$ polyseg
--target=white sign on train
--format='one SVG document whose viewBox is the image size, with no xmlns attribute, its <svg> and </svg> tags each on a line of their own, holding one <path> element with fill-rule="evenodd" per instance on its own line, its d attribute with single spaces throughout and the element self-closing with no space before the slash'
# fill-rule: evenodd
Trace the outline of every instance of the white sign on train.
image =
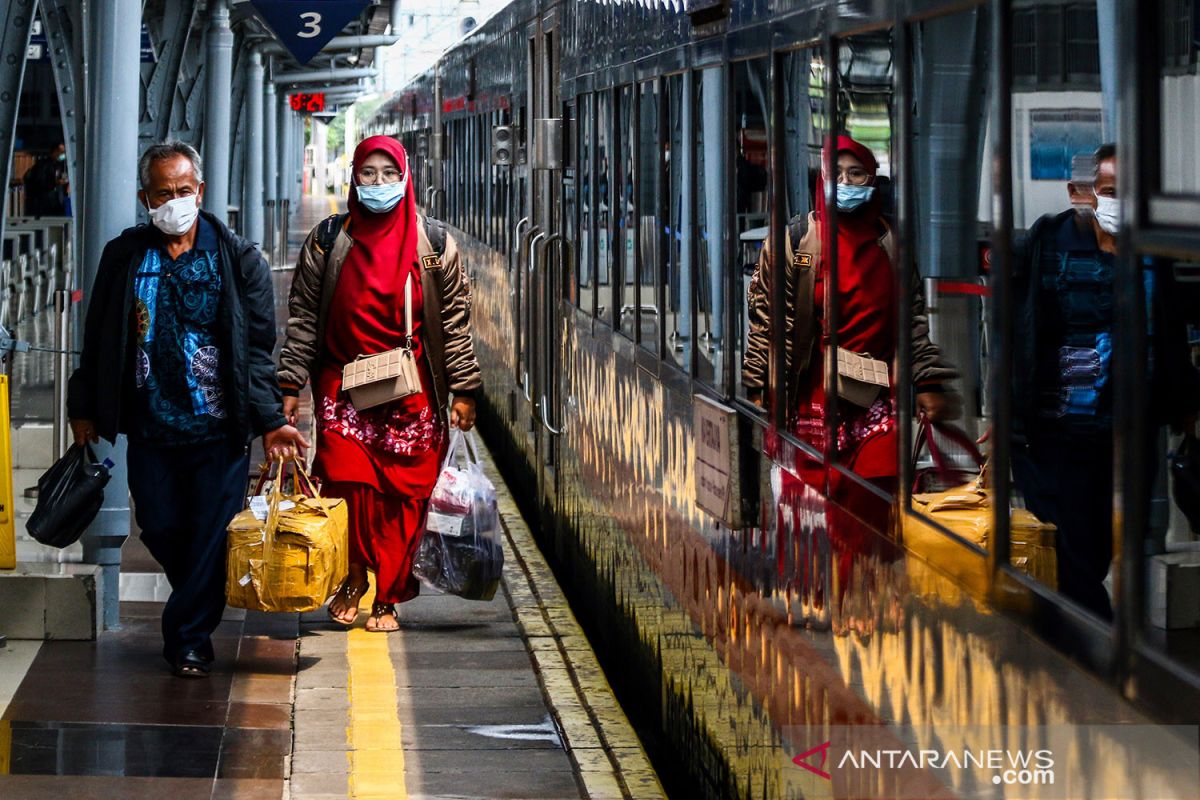
<svg viewBox="0 0 1200 800">
<path fill-rule="evenodd" d="M 694 395 L 694 411 L 693 430 L 695 461 L 695 502 L 699 507 L 731 528 L 738 529 L 742 528 L 740 491 L 740 477 L 737 472 L 737 414 L 735 410 L 701 395 Z"/>
</svg>

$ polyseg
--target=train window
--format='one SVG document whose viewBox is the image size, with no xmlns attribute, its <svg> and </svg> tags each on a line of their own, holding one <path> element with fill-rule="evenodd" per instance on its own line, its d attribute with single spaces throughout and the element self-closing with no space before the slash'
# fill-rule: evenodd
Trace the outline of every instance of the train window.
<svg viewBox="0 0 1200 800">
<path fill-rule="evenodd" d="M 659 327 L 658 284 L 659 263 L 663 252 L 659 207 L 661 190 L 662 147 L 660 143 L 659 102 L 659 85 L 657 81 L 646 81 L 639 85 L 639 100 L 637 157 L 638 167 L 635 185 L 638 214 L 638 255 L 637 296 L 639 327 L 638 340 L 644 347 L 654 353 L 658 353 Z"/>
<path fill-rule="evenodd" d="M 782 268 L 784 279 L 783 297 L 794 296 L 801 270 L 814 270 L 817 253 L 812 244 L 820 234 L 814 226 L 816 178 L 821 166 L 821 147 L 827 132 L 825 62 L 817 50 L 800 50 L 785 54 L 781 62 L 783 134 L 780 149 L 784 196 L 776 201 L 784 204 L 783 218 L 787 220 L 784 258 L 777 262 L 769 258 L 768 229 L 766 222 L 742 233 L 738 247 L 752 274 L 743 277 L 749 341 L 742 363 L 742 379 L 749 401 L 765 406 L 771 396 L 768 387 L 774 313 L 794 315 L 783 327 L 792 330 L 796 316 L 807 316 L 810 332 L 819 324 L 819 312 L 811 300 L 803 315 L 789 302 L 778 312 L 773 312 L 773 278 Z M 795 341 L 785 342 L 784 383 L 774 394 L 784 404 L 789 431 L 821 451 L 825 424 L 821 394 L 824 383 L 820 360 L 812 357 L 812 336 L 805 348 L 810 353 L 803 371 L 792 366 L 795 361 Z"/>
<path fill-rule="evenodd" d="M 727 113 L 724 69 L 715 67 L 698 71 L 694 82 L 694 110 L 699 123 L 694 126 L 695 171 L 691 177 L 696 221 L 694 241 L 698 264 L 696 289 L 698 366 L 698 378 L 724 393 L 726 380 L 725 359 L 725 257 L 722 233 L 725 229 L 727 186 L 725 152 Z"/>
<path fill-rule="evenodd" d="M 759 253 L 768 231 L 768 163 L 767 126 L 769 102 L 769 62 L 765 59 L 755 59 L 734 64 L 732 88 L 733 126 L 731 144 L 735 153 L 734 200 L 737 287 L 741 298 L 748 296 Z M 739 302 L 734 305 L 736 312 L 736 363 L 744 363 L 748 351 L 752 356 L 750 317 L 745 303 Z M 737 396 L 753 400 L 758 387 L 745 385 L 746 370 L 736 370 Z"/>
<path fill-rule="evenodd" d="M 663 258 L 666 314 L 664 319 L 667 352 L 674 363 L 684 370 L 690 370 L 692 335 L 691 292 L 694 245 L 693 238 L 690 168 L 694 154 L 694 142 L 685 140 L 684 132 L 691 129 L 688 112 L 692 109 L 684 88 L 691 88 L 691 76 L 672 75 L 666 79 L 666 126 L 664 146 L 666 184 L 662 206 L 667 218 L 661 221 L 662 237 L 666 252 Z"/>
<path fill-rule="evenodd" d="M 949 496 L 981 500 L 981 514 L 990 514 L 990 494 L 984 465 L 989 444 L 977 444 L 991 429 L 991 412 L 987 392 L 990 350 L 987 333 L 992 306 L 986 229 L 991 212 L 985 149 L 989 109 L 990 54 L 987 12 L 980 8 L 922 21 L 910 27 L 912 92 L 908 147 L 912 160 L 907 190 L 913 218 L 910 232 L 910 366 L 914 417 L 912 426 L 913 490 L 912 509 L 967 541 L 986 549 L 988 540 L 943 500 Z M 964 551 L 958 556 L 983 571 L 984 559 Z M 1022 524 L 1023 511 L 1013 516 L 1014 528 Z"/>
<path fill-rule="evenodd" d="M 595 135 L 592 95 L 581 95 L 578 104 L 579 113 L 578 124 L 579 134 L 576 138 L 577 154 L 577 169 L 580 185 L 578 206 L 579 218 L 576 248 L 577 256 L 577 277 L 578 281 L 577 304 L 586 312 L 594 314 L 593 257 L 592 247 L 595 241 L 595 218 L 593 211 L 595 199 L 593 193 L 595 182 L 593 178 L 592 148 L 595 142 Z"/>
<path fill-rule="evenodd" d="M 1178 0 L 1157 0 L 1157 13 L 1152 15 L 1159 20 L 1160 28 L 1161 188 L 1165 194 L 1200 197 L 1200 159 L 1196 158 L 1196 121 L 1200 108 L 1200 6 Z M 1174 224 L 1196 224 L 1195 205 L 1189 204 L 1192 211 L 1182 219 L 1172 220 Z"/>
<path fill-rule="evenodd" d="M 596 224 L 597 252 L 596 270 L 597 274 L 597 317 L 614 325 L 615 290 L 613 248 L 613 193 L 614 177 L 610 157 L 614 156 L 613 139 L 612 93 L 608 91 L 598 92 L 597 113 L 595 121 L 596 140 Z"/>
<path fill-rule="evenodd" d="M 618 171 L 615 192 L 617 257 L 619 265 L 617 273 L 621 282 L 620 311 L 616 325 L 626 334 L 636 339 L 636 326 L 638 318 L 637 283 L 637 208 L 634 187 L 635 145 L 638 133 L 636 123 L 633 87 L 625 86 L 618 91 L 617 132 Z"/>
<path fill-rule="evenodd" d="M 567 163 L 564 167 L 562 188 L 564 205 L 562 217 L 565 242 L 567 253 L 577 253 L 579 245 L 577 209 L 578 205 L 578 163 L 575 157 L 568 155 L 566 159 Z M 578 269 L 578 263 L 574 258 L 564 257 L 562 263 L 564 273 L 559 284 L 559 290 L 572 305 L 579 306 L 578 281 L 574 274 Z M 565 147 L 569 147 L 577 137 L 578 111 L 574 101 L 563 104 L 564 128 L 569 132 Z"/>
</svg>

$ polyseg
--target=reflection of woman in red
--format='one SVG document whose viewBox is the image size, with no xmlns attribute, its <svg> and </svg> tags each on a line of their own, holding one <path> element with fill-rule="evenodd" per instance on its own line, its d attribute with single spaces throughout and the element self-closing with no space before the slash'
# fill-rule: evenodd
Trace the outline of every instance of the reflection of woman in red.
<svg viewBox="0 0 1200 800">
<path fill-rule="evenodd" d="M 831 293 L 828 260 L 823 256 L 825 208 L 823 175 L 816 182 L 816 209 L 806 220 L 794 219 L 789 226 L 785 257 L 777 267 L 766 252 L 760 259 L 749 292 L 750 337 L 742 373 L 751 400 L 760 395 L 765 382 L 770 336 L 769 298 L 772 272 L 782 268 L 788 316 L 785 360 L 793 432 L 821 452 L 828 450 L 824 366 L 829 334 L 827 319 L 836 307 L 837 347 L 885 363 L 894 382 L 898 301 L 894 277 L 895 252 L 892 231 L 883 214 L 884 199 L 876 187 L 878 163 L 869 149 L 847 136 L 837 137 L 837 288 Z M 898 472 L 894 383 L 864 405 L 855 405 L 843 396 L 837 404 L 836 461 L 889 495 L 895 494 Z M 888 534 L 891 504 L 853 479 L 809 461 L 795 467 L 803 482 L 822 491 L 829 477 L 827 496 L 832 502 L 827 521 L 831 540 L 844 546 L 838 567 L 845 587 L 851 552 L 867 546 L 873 532 Z M 951 418 L 957 411 L 957 398 L 945 384 L 957 374 L 941 361 L 938 349 L 929 339 L 923 298 L 918 284 L 913 300 L 912 349 L 917 405 L 933 420 Z"/>
</svg>

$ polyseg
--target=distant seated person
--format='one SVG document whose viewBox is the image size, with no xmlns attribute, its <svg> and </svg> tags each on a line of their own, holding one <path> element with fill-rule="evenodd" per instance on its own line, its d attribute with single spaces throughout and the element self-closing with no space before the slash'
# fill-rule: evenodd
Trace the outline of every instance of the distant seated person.
<svg viewBox="0 0 1200 800">
<path fill-rule="evenodd" d="M 1112 357 L 1115 314 L 1114 274 L 1117 268 L 1117 236 L 1121 222 L 1115 145 L 1100 146 L 1084 172 L 1067 185 L 1073 209 L 1040 218 L 1014 251 L 1016 322 L 1013 381 L 1014 425 L 1013 475 L 1029 509 L 1044 521 L 1055 523 L 1059 591 L 1106 619 L 1113 615 L 1104 582 L 1112 557 L 1113 431 Z M 1200 374 L 1191 366 L 1184 323 L 1170 265 L 1148 256 L 1141 265 L 1148 294 L 1148 396 L 1154 425 L 1186 426 L 1200 406 Z M 1155 436 L 1141 444 L 1149 468 L 1156 469 Z"/>
<path fill-rule="evenodd" d="M 66 149 L 63 143 L 57 141 L 48 154 L 39 158 L 24 176 L 25 198 L 25 213 L 30 216 L 64 216 L 66 212 L 66 202 L 68 187 L 66 164 Z"/>
</svg>

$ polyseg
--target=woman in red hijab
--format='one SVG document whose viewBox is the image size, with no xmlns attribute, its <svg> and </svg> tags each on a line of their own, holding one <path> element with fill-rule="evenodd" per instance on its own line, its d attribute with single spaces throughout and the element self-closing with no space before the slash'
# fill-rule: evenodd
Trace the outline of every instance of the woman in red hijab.
<svg viewBox="0 0 1200 800">
<path fill-rule="evenodd" d="M 350 626 L 357 619 L 359 598 L 368 590 L 367 570 L 376 573 L 377 593 L 366 626 L 371 632 L 399 629 L 395 605 L 417 597 L 420 583 L 411 575 L 413 558 L 421 537 L 427 503 L 434 486 L 447 440 L 446 407 L 450 405 L 450 424 L 469 431 L 475 418 L 474 392 L 482 385 L 470 334 L 470 292 L 454 240 L 444 233 L 445 251 L 437 253 L 428 231 L 441 224 L 419 217 L 405 148 L 388 136 L 372 136 L 355 148 L 349 214 L 330 217 L 315 228 L 302 247 L 289 298 L 289 324 L 278 376 L 284 395 L 284 415 L 296 419 L 299 390 L 311 379 L 318 436 L 315 472 L 324 482 L 323 494 L 346 499 L 349 515 L 350 573 L 330 602 L 329 613 L 334 621 Z M 411 344 L 421 376 L 422 391 L 371 408 L 357 409 L 342 386 L 342 368 L 359 357 L 377 355 L 407 346 L 409 338 L 405 312 L 406 284 L 411 302 Z"/>
<path fill-rule="evenodd" d="M 883 212 L 884 198 L 876 188 L 878 163 L 870 149 L 845 135 L 836 138 L 837 286 L 830 288 L 830 263 L 825 253 L 831 243 L 824 192 L 824 176 L 817 176 L 814 213 L 789 223 L 784 262 L 777 266 L 764 248 L 749 289 L 748 304 L 750 331 L 743 367 L 743 382 L 752 401 L 761 403 L 768 372 L 771 332 L 769 304 L 773 271 L 782 266 L 787 310 L 785 363 L 791 431 L 820 452 L 827 452 L 828 439 L 824 367 L 831 336 L 828 319 L 837 319 L 836 340 L 838 348 L 885 363 L 889 382 L 861 406 L 842 396 L 837 403 L 836 461 L 893 496 L 897 489 L 899 443 L 896 432 L 895 386 L 899 299 L 896 295 L 894 238 Z M 840 473 L 800 454 L 795 470 L 799 481 L 784 471 L 780 512 L 790 497 L 804 496 L 803 483 L 830 499 L 825 522 L 836 552 L 839 594 L 846 590 L 854 555 L 875 551 L 876 536 L 890 533 L 891 503 Z M 949 384 L 958 374 L 941 360 L 939 349 L 930 340 L 919 280 L 913 301 L 912 348 L 914 386 L 918 408 L 934 421 L 954 417 L 959 401 Z"/>
</svg>

